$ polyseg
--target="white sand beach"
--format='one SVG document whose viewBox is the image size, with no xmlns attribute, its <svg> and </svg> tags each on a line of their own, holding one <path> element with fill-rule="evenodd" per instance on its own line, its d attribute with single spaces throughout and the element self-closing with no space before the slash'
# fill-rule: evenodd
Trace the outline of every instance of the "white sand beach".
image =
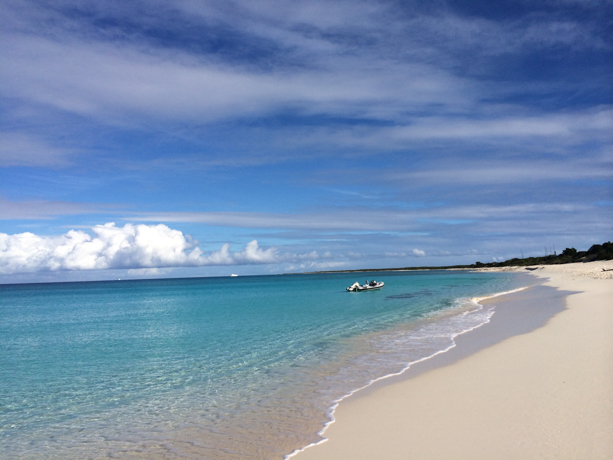
<svg viewBox="0 0 613 460">
<path fill-rule="evenodd" d="M 323 434 L 328 441 L 308 448 L 293 457 L 299 460 L 352 459 L 613 459 L 613 270 L 613 261 L 540 267 L 533 271 L 520 270 L 545 280 L 543 289 L 533 289 L 542 296 L 512 294 L 488 300 L 497 309 L 490 323 L 457 339 L 457 347 L 444 354 L 449 356 L 416 364 L 403 375 L 385 380 L 342 401 L 334 414 L 335 420 Z M 530 312 L 555 303 L 556 291 L 561 307 L 543 324 L 534 324 L 529 332 L 506 328 L 512 323 L 530 322 Z M 559 290 L 572 292 L 565 298 Z"/>
</svg>

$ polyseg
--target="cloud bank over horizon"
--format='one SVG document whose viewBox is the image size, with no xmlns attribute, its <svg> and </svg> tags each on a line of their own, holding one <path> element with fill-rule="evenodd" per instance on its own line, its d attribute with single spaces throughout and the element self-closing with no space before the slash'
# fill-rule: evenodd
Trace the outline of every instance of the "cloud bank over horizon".
<svg viewBox="0 0 613 460">
<path fill-rule="evenodd" d="M 282 254 L 275 248 L 261 249 L 256 240 L 250 241 L 241 251 L 230 252 L 230 243 L 223 244 L 219 250 L 205 254 L 190 236 L 161 224 L 155 225 L 141 225 L 126 224 L 122 227 L 117 227 L 113 222 L 102 225 L 97 225 L 91 228 L 92 235 L 81 230 L 71 230 L 60 236 L 39 236 L 29 232 L 12 235 L 0 233 L 0 274 L 31 273 L 43 271 L 78 270 L 141 269 L 176 267 L 194 267 L 228 265 L 266 264 L 307 260 L 316 260 L 321 257 L 315 251 L 305 254 Z"/>
</svg>

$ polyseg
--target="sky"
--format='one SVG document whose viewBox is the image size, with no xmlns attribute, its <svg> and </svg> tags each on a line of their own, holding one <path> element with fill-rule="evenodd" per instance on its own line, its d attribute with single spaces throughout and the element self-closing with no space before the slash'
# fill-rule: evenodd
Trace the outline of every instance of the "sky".
<svg viewBox="0 0 613 460">
<path fill-rule="evenodd" d="M 2 0 L 0 10 L 0 283 L 269 274 L 326 270 L 467 264 L 543 255 L 571 247 L 583 250 L 613 238 L 613 2 L 609 0 L 433 0 L 429 1 L 215 0 L 136 1 Z"/>
</svg>

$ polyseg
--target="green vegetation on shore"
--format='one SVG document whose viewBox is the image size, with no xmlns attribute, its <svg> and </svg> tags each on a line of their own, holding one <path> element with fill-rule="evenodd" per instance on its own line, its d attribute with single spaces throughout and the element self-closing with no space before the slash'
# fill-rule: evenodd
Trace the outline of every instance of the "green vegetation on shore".
<svg viewBox="0 0 613 460">
<path fill-rule="evenodd" d="M 556 254 L 539 257 L 515 258 L 503 262 L 485 263 L 478 262 L 468 267 L 494 267 L 517 266 L 546 265 L 560 264 L 580 262 L 587 262 L 599 260 L 609 260 L 613 259 L 613 243 L 606 242 L 601 245 L 599 244 L 592 245 L 587 251 L 578 251 L 574 248 L 566 248 L 560 255 Z"/>
<path fill-rule="evenodd" d="M 371 272 L 384 271 L 407 270 L 425 270 L 464 269 L 494 267 L 515 267 L 539 265 L 548 265 L 581 262 L 587 262 L 599 260 L 609 260 L 613 259 L 613 243 L 609 242 L 601 244 L 596 244 L 592 246 L 586 251 L 578 251 L 574 248 L 567 248 L 560 254 L 555 254 L 538 257 L 516 258 L 511 259 L 501 262 L 483 263 L 479 262 L 469 265 L 439 266 L 434 267 L 430 266 L 394 268 L 372 269 L 342 270 L 311 272 L 309 273 L 332 273 L 355 272 Z"/>
</svg>

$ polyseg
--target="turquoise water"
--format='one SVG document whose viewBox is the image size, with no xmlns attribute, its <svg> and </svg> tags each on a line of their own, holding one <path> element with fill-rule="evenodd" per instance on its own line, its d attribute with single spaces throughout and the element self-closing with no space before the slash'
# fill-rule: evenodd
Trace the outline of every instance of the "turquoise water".
<svg viewBox="0 0 613 460">
<path fill-rule="evenodd" d="M 350 274 L 325 274 L 18 285 L 0 285 L 0 450 L 5 458 L 211 458 L 279 458 L 318 439 L 317 433 L 328 420 L 334 401 L 382 376 L 402 370 L 408 364 L 451 346 L 455 335 L 486 322 L 492 314 L 466 299 L 517 288 L 521 281 L 510 274 L 430 271 Z M 367 278 L 386 281 L 382 291 L 347 293 L 344 287 Z"/>
</svg>

